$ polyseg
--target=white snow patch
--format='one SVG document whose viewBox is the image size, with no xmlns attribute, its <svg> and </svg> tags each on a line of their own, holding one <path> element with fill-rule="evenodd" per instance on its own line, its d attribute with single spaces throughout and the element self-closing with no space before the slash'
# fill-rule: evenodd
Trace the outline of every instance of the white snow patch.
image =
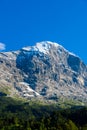
<svg viewBox="0 0 87 130">
<path fill-rule="evenodd" d="M 30 49 L 33 47 L 28 46 L 26 47 L 21 48 L 26 51 L 32 50 Z"/>
<path fill-rule="evenodd" d="M 25 96 L 23 97 L 34 97 L 34 95 L 30 95 L 27 93 L 23 95 Z"/>
<path fill-rule="evenodd" d="M 23 85 L 27 88 L 23 91 L 25 94 L 26 96 L 28 93 L 28 97 L 29 96 L 28 92 L 33 92 L 35 95 L 40 96 L 40 94 L 35 91 L 31 88 L 30 88 L 29 84 L 24 82 L 20 82 L 20 85 Z M 30 96 L 31 96 L 31 95 L 30 94 Z"/>
<path fill-rule="evenodd" d="M 41 43 L 37 43 L 36 46 L 38 50 L 39 51 L 45 53 L 45 54 L 48 53 L 48 52 L 50 48 L 50 44 L 48 44 L 45 42 L 39 42 Z"/>
<path fill-rule="evenodd" d="M 58 43 L 49 41 L 46 41 L 47 43 L 52 45 L 56 47 L 59 47 L 60 45 Z"/>
<path fill-rule="evenodd" d="M 69 52 L 70 55 L 75 56 L 77 57 L 78 56 L 73 53 L 73 52 Z"/>
</svg>

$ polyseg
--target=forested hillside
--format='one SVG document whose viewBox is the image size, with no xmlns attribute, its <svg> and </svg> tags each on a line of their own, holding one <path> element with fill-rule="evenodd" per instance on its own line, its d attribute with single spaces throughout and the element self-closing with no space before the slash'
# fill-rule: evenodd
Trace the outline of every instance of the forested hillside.
<svg viewBox="0 0 87 130">
<path fill-rule="evenodd" d="M 22 102 L 14 100 L 8 97 L 9 98 L 2 96 L 4 97 L 0 97 L 0 130 L 87 130 L 87 108 L 85 107 L 80 107 L 80 106 L 73 108 L 73 107 L 69 109 L 60 109 L 58 106 L 54 105 L 45 105 L 33 102 L 32 101 L 28 102 Z"/>
</svg>

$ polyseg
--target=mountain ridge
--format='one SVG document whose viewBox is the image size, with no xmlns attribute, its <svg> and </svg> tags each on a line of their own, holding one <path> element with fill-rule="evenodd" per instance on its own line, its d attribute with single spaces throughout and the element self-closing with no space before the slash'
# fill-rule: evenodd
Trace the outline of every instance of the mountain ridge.
<svg viewBox="0 0 87 130">
<path fill-rule="evenodd" d="M 54 42 L 46 41 L 42 41 L 44 42 L 36 43 L 36 46 L 28 47 L 24 47 L 21 49 L 17 51 L 7 52 L 1 52 L 0 55 L 0 91 L 3 92 L 7 93 L 8 96 L 15 97 L 21 97 L 28 100 L 34 98 L 41 98 L 44 100 L 53 100 L 53 101 L 57 100 L 61 98 L 67 98 L 79 100 L 83 101 L 83 102 L 87 100 L 87 67 L 84 63 L 79 57 L 65 49 L 64 47 Z"/>
</svg>

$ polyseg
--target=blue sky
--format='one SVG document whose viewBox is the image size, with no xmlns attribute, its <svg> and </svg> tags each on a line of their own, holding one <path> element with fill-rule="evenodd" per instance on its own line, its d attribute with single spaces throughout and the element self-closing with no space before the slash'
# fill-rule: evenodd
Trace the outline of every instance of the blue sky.
<svg viewBox="0 0 87 130">
<path fill-rule="evenodd" d="M 57 42 L 62 45 L 67 49 L 72 52 L 76 54 L 86 63 L 87 63 L 87 0 L 0 0 L 0 47 L 2 51 L 5 47 L 5 50 L 3 51 L 17 50 L 25 46 L 33 45 L 37 42 L 42 41 L 52 41 Z M 5 44 L 5 46 L 2 46 L 1 42 Z"/>
</svg>

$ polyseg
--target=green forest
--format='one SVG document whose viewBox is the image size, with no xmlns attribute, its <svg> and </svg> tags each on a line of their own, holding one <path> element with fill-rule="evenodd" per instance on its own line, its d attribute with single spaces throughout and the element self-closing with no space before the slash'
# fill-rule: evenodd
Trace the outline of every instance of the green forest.
<svg viewBox="0 0 87 130">
<path fill-rule="evenodd" d="M 61 109 L 57 106 L 52 104 L 51 105 L 41 104 L 34 102 L 31 101 L 29 102 L 18 101 L 13 99 L 9 97 L 2 96 L 1 98 L 0 96 L 0 130 L 87 130 L 87 107 L 77 106 L 79 107 L 73 107 L 69 108 Z"/>
</svg>

